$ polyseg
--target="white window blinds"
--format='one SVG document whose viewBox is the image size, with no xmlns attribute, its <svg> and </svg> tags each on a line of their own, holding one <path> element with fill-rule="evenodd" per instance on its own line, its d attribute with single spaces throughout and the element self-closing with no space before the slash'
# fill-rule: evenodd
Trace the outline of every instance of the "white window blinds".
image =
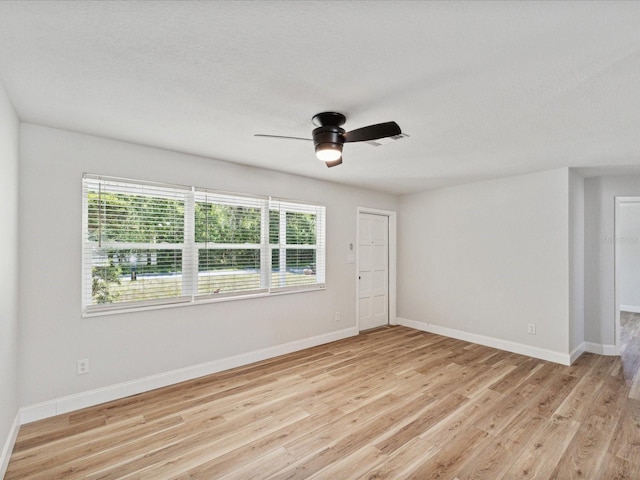
<svg viewBox="0 0 640 480">
<path fill-rule="evenodd" d="M 325 288 L 325 207 L 293 201 L 218 192 L 199 188 L 159 184 L 84 174 L 83 180 L 83 310 L 87 313 L 174 303 L 194 302 L 219 298 L 274 293 L 298 289 Z"/>
<path fill-rule="evenodd" d="M 269 244 L 272 273 L 271 284 L 273 290 L 289 290 L 315 284 L 325 284 L 325 273 L 324 269 L 325 261 L 325 230 L 324 207 L 316 205 L 296 203 L 278 199 L 271 199 L 269 209 Z"/>
<path fill-rule="evenodd" d="M 84 207 L 85 212 L 84 245 L 85 308 L 88 312 L 95 308 L 104 309 L 117 304 L 146 305 L 162 302 L 188 301 L 192 287 L 189 283 L 189 278 L 182 275 L 185 246 L 185 209 L 189 192 L 183 189 L 151 184 L 139 183 L 135 184 L 119 180 L 84 176 Z"/>
<path fill-rule="evenodd" d="M 262 212 L 267 203 L 265 199 L 227 195 L 206 191 L 196 191 L 195 196 L 195 239 L 197 251 L 197 275 L 198 295 L 209 296 L 224 296 L 264 292 L 270 286 L 263 281 L 261 253 L 262 247 Z"/>
</svg>

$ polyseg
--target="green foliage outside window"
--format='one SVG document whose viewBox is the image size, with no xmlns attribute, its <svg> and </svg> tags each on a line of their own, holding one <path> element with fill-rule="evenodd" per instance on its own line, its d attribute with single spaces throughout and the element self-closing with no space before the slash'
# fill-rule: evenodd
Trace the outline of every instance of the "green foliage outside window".
<svg viewBox="0 0 640 480">
<path fill-rule="evenodd" d="M 316 219 L 315 215 L 307 213 L 286 212 L 286 243 L 289 245 L 312 245 L 316 243 Z"/>
<path fill-rule="evenodd" d="M 260 244 L 260 234 L 261 214 L 260 209 L 247 207 L 223 205 L 197 202 L 195 206 L 195 243 L 236 244 L 241 243 Z"/>
<path fill-rule="evenodd" d="M 99 304 L 110 303 L 114 301 L 117 301 L 120 295 L 112 287 L 112 286 L 121 284 L 120 277 L 122 271 L 120 267 L 112 262 L 110 262 L 106 265 L 92 268 L 92 296 L 95 302 Z"/>
<path fill-rule="evenodd" d="M 309 213 L 289 212 L 285 212 L 286 217 L 286 243 L 284 238 L 282 243 L 290 245 L 312 245 L 316 243 L 316 215 Z M 270 244 L 280 244 L 280 211 L 276 210 L 270 210 L 269 241 Z"/>
<path fill-rule="evenodd" d="M 91 191 L 88 195 L 88 239 L 91 241 L 145 243 L 182 243 L 184 239 L 184 202 L 180 201 L 149 196 Z"/>
</svg>

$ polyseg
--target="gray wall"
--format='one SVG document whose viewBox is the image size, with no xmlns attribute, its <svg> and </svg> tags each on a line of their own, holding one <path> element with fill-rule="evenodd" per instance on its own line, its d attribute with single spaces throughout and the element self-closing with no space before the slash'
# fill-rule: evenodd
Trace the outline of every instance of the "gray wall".
<svg viewBox="0 0 640 480">
<path fill-rule="evenodd" d="M 0 454 L 5 446 L 5 440 L 9 441 L 11 428 L 18 411 L 18 304 L 18 168 L 19 122 L 2 86 L 0 84 L 0 223 L 2 230 L 0 237 L 0 306 Z M 3 474 L 3 464 L 0 456 L 0 478 Z"/>
<path fill-rule="evenodd" d="M 350 244 L 356 241 L 356 206 L 396 210 L 395 196 L 203 158 L 22 123 L 21 136 L 20 212 L 21 264 L 21 321 L 20 382 L 21 405 L 26 406 L 52 399 L 321 335 L 355 326 L 355 265 L 346 263 Z M 323 203 L 327 206 L 327 289 L 321 291 L 87 318 L 81 318 L 81 176 L 83 172 L 189 185 L 239 192 L 271 195 Z M 81 376 L 76 376 L 76 360 L 82 358 L 90 359 L 91 373 Z M 334 321 L 335 311 L 341 311 L 341 322 Z"/>
<path fill-rule="evenodd" d="M 569 169 L 559 169 L 532 174 L 426 192 L 402 197 L 399 211 L 398 278 L 398 317 L 565 354 L 569 353 Z M 526 328 L 529 323 L 537 324 L 537 335 L 529 335 Z"/>
<path fill-rule="evenodd" d="M 585 206 L 584 199 L 585 193 L 584 178 L 575 171 L 569 170 L 569 238 L 570 260 L 569 268 L 570 278 L 570 301 L 569 308 L 570 330 L 570 340 L 569 349 L 571 353 L 581 346 L 585 340 L 584 323 L 584 280 L 585 244 L 585 227 L 584 222 Z"/>
</svg>

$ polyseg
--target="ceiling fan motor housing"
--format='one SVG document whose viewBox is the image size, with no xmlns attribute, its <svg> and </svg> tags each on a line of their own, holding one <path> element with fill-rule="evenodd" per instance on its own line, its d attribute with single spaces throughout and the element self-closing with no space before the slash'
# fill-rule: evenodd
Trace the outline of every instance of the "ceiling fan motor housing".
<svg viewBox="0 0 640 480">
<path fill-rule="evenodd" d="M 345 130 L 338 126 L 321 126 L 313 130 L 313 139 L 315 147 L 316 155 L 318 159 L 326 162 L 336 162 L 339 159 L 341 164 L 342 149 L 345 141 L 344 134 Z M 327 163 L 327 166 L 333 166 L 333 163 L 331 165 Z"/>
<path fill-rule="evenodd" d="M 343 145 L 345 141 L 343 134 L 345 133 L 345 130 L 340 127 L 336 126 L 322 126 L 313 130 L 313 140 L 316 147 L 318 147 L 324 144 L 334 144 Z"/>
<path fill-rule="evenodd" d="M 312 118 L 312 122 L 318 126 L 312 133 L 314 143 L 316 152 L 323 150 L 336 150 L 341 152 L 345 141 L 344 135 L 345 131 L 341 126 L 346 122 L 346 117 L 342 114 L 335 112 L 324 112 L 316 114 Z"/>
</svg>

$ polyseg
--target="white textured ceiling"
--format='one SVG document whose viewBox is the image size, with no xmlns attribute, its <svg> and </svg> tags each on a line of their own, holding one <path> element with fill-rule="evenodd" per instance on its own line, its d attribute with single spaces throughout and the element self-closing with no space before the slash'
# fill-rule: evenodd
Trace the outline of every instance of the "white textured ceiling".
<svg viewBox="0 0 640 480">
<path fill-rule="evenodd" d="M 600 167 L 599 172 L 620 166 L 626 172 L 640 167 L 640 2 L 402 2 L 384 1 L 117 2 L 0 1 L 0 78 L 20 118 L 24 121 L 386 191 L 402 193 L 560 167 Z M 313 114 L 330 109 L 347 115 L 346 130 L 394 119 L 410 137 L 378 148 L 363 143 L 345 145 L 343 165 L 329 169 L 315 159 L 312 143 L 255 138 L 254 133 L 310 137 Z"/>
</svg>

